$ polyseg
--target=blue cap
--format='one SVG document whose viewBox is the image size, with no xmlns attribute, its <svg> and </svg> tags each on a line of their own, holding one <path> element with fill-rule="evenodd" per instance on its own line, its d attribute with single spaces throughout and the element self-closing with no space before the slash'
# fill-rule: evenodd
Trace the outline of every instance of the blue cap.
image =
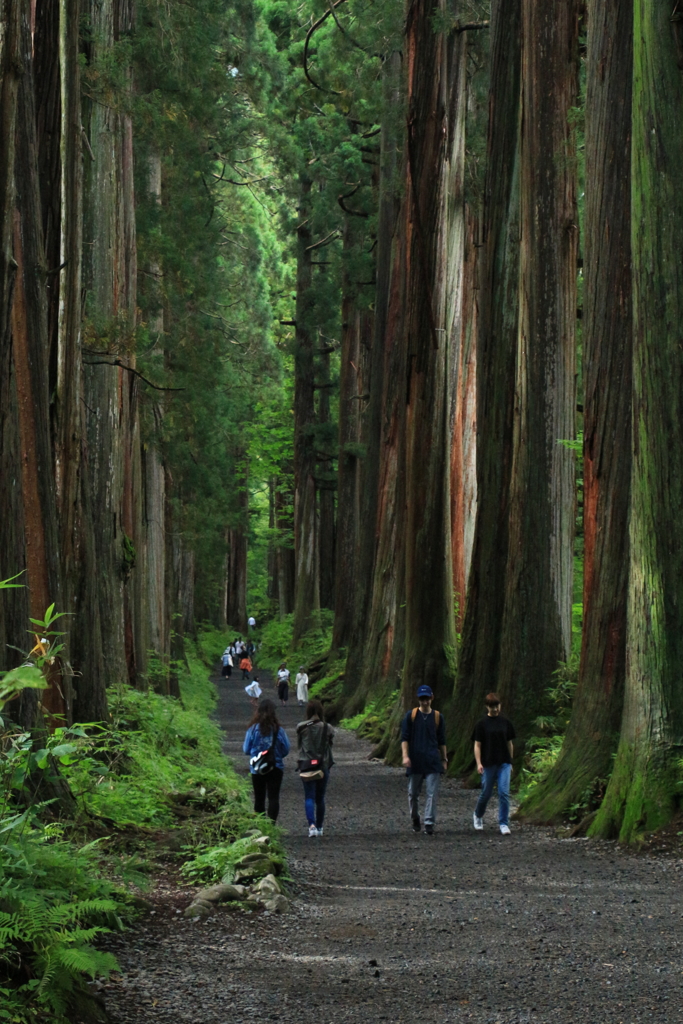
<svg viewBox="0 0 683 1024">
<path fill-rule="evenodd" d="M 417 698 L 426 697 L 433 698 L 433 692 L 431 688 L 427 685 L 422 684 L 417 691 Z"/>
</svg>

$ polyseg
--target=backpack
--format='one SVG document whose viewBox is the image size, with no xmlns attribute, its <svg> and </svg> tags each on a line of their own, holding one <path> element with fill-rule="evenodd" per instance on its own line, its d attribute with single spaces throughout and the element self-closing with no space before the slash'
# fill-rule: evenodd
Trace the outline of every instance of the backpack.
<svg viewBox="0 0 683 1024">
<path fill-rule="evenodd" d="M 328 730 L 327 723 L 323 723 L 323 753 L 319 756 L 308 759 L 300 759 L 298 762 L 298 771 L 302 779 L 311 780 L 318 780 L 324 778 L 324 760 L 327 749 L 327 744 Z"/>
<path fill-rule="evenodd" d="M 412 709 L 411 716 L 411 726 L 414 722 L 420 707 L 415 707 L 417 708 Z M 434 710 L 435 718 L 435 725 L 438 730 L 440 720 L 440 713 L 438 710 Z"/>
<path fill-rule="evenodd" d="M 275 749 L 280 727 L 277 728 L 273 736 L 270 747 L 266 750 L 262 751 L 255 755 L 250 759 L 250 765 L 255 774 L 264 775 L 270 773 L 275 767 Z"/>
</svg>

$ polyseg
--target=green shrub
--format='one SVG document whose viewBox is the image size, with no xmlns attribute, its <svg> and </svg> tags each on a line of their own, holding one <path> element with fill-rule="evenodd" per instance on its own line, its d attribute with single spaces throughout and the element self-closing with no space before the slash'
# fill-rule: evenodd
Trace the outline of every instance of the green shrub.
<svg viewBox="0 0 683 1024">
<path fill-rule="evenodd" d="M 328 609 L 320 609 L 320 628 L 311 630 L 303 636 L 297 646 L 293 647 L 293 614 L 286 616 L 283 620 L 273 619 L 264 626 L 261 632 L 261 641 L 258 648 L 258 666 L 274 673 L 283 661 L 289 662 L 290 668 L 302 664 L 307 668 L 326 654 L 331 648 L 334 613 Z"/>
<path fill-rule="evenodd" d="M 7 829 L 0 844 L 0 992 L 3 996 L 0 1021 L 34 1021 L 36 1013 L 49 1012 L 51 1021 L 62 1023 L 69 1008 L 88 1005 L 87 981 L 119 969 L 114 956 L 99 950 L 92 944 L 103 932 L 122 928 L 122 917 L 129 912 L 121 893 L 101 875 L 93 847 L 79 848 L 61 838 L 61 826 L 34 827 L 26 831 Z"/>
</svg>

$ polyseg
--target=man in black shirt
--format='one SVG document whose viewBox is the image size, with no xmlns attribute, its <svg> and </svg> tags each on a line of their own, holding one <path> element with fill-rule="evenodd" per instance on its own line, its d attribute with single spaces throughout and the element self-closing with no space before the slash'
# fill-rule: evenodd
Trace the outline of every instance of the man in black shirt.
<svg viewBox="0 0 683 1024">
<path fill-rule="evenodd" d="M 489 693 L 486 698 L 487 715 L 478 722 L 473 732 L 474 752 L 478 772 L 482 775 L 482 790 L 473 815 L 473 822 L 475 830 L 482 830 L 484 814 L 495 784 L 497 783 L 499 807 L 499 825 L 501 834 L 509 836 L 509 792 L 512 767 L 514 730 L 512 723 L 500 714 L 501 702 L 497 693 Z"/>
<path fill-rule="evenodd" d="M 403 764 L 409 777 L 409 804 L 413 830 L 420 833 L 421 827 L 418 802 L 423 780 L 426 784 L 426 798 L 424 814 L 425 833 L 433 836 L 436 813 L 436 806 L 440 777 L 447 769 L 447 756 L 445 724 L 442 714 L 431 709 L 433 693 L 429 686 L 421 685 L 416 692 L 420 706 L 406 713 L 401 726 Z"/>
</svg>

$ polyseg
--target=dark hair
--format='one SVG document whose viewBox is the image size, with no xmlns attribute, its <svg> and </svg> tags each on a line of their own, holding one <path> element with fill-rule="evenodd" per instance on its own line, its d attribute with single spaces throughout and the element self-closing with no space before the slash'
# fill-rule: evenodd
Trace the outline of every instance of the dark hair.
<svg viewBox="0 0 683 1024">
<path fill-rule="evenodd" d="M 249 725 L 257 725 L 262 736 L 266 736 L 275 732 L 279 727 L 279 722 L 277 718 L 275 705 L 273 701 L 267 698 L 260 701 Z"/>
<path fill-rule="evenodd" d="M 324 709 L 320 700 L 317 699 L 313 699 L 308 702 L 306 709 L 306 716 L 308 720 L 316 716 L 323 720 L 324 720 Z"/>
<path fill-rule="evenodd" d="M 487 693 L 485 700 L 485 704 L 490 707 L 493 707 L 501 704 L 501 700 L 498 694 L 494 692 Z"/>
</svg>

